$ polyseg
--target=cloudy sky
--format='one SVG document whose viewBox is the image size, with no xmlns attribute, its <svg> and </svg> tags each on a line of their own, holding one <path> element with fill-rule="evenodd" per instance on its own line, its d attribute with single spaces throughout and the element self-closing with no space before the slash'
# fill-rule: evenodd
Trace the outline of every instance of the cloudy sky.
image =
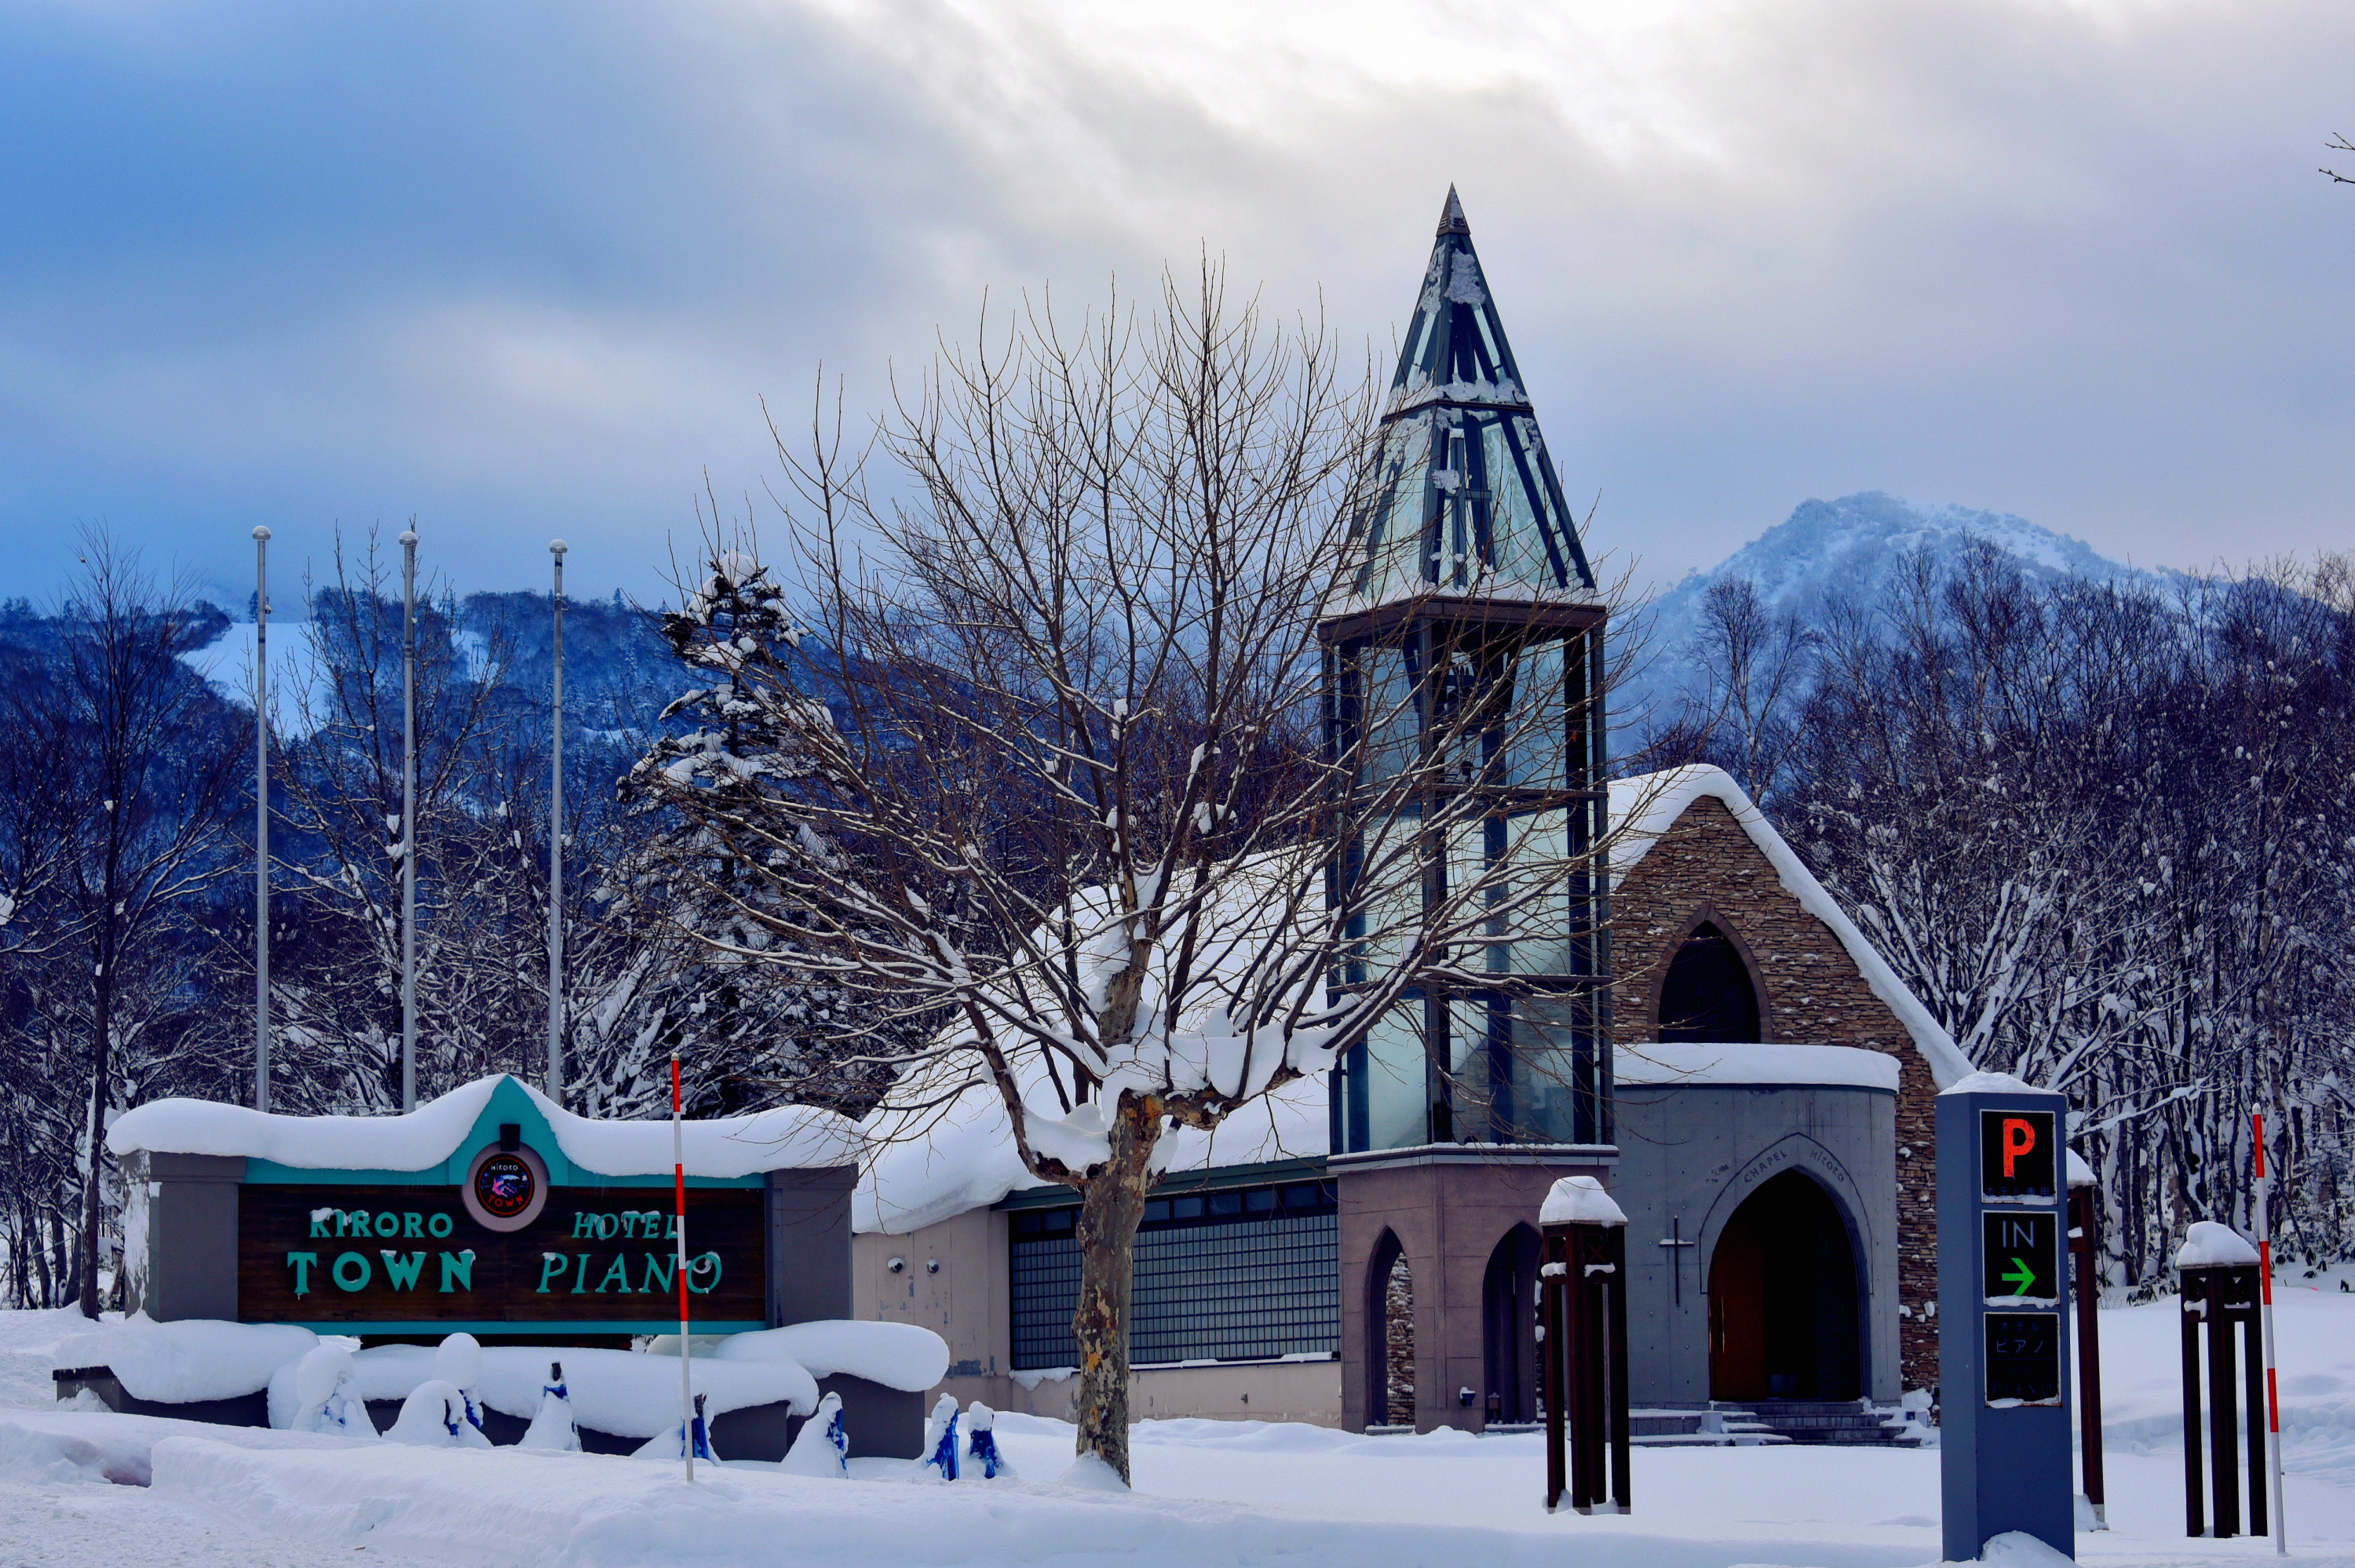
<svg viewBox="0 0 2355 1568">
<path fill-rule="evenodd" d="M 0 596 L 53 591 L 72 562 L 76 524 L 96 523 L 242 599 L 256 522 L 277 531 L 273 573 L 325 557 L 335 532 L 417 519 L 430 560 L 464 588 L 543 582 L 549 536 L 567 536 L 578 590 L 652 592 L 705 479 L 739 497 L 773 472 L 759 399 L 799 414 L 822 364 L 860 408 L 975 315 L 986 290 L 1095 299 L 1209 249 L 1274 306 L 1317 308 L 1353 339 L 1387 346 L 1410 307 L 1445 189 L 1455 183 L 1570 493 L 1600 499 L 1593 546 L 1656 580 L 1717 560 L 1807 499 L 1870 489 L 2019 514 L 2135 562 L 2186 566 L 2355 544 L 2355 192 L 2316 173 L 2332 132 L 2355 129 L 2355 6 L 2255 0 L 1185 0 L 611 5 L 0 3 Z"/>
</svg>

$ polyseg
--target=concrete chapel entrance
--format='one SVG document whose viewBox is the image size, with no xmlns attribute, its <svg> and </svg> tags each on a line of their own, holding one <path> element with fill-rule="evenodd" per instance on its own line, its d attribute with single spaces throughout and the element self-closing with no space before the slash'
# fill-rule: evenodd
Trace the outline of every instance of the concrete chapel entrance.
<svg viewBox="0 0 2355 1568">
<path fill-rule="evenodd" d="M 1860 1301 L 1864 1289 L 1846 1224 L 1826 1190 L 1802 1171 L 1786 1171 L 1764 1183 L 1744 1201 L 1721 1232 L 1710 1259 L 1708 1286 L 1710 1398 L 1736 1403 L 1772 1399 L 1851 1400 L 1861 1393 Z"/>
</svg>

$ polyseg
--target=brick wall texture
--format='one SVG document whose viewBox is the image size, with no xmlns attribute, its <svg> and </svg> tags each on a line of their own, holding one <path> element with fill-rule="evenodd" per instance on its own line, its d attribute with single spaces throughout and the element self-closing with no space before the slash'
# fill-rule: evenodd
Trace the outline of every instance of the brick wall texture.
<svg viewBox="0 0 2355 1568">
<path fill-rule="evenodd" d="M 1659 982 L 1680 941 L 1705 919 L 1720 927 L 1743 953 L 1760 996 L 1762 1038 L 1774 1044 L 1849 1045 L 1897 1057 L 1902 1070 L 1896 1109 L 1900 1372 L 1906 1389 L 1934 1387 L 1938 1378 L 1937 1328 L 1929 1309 L 1937 1294 L 1934 1083 L 1926 1064 L 1898 1021 L 1870 988 L 1834 933 L 1785 889 L 1773 865 L 1720 800 L 1699 797 L 1645 853 L 1614 894 L 1612 914 L 1615 1038 L 1625 1045 L 1657 1038 Z"/>
</svg>

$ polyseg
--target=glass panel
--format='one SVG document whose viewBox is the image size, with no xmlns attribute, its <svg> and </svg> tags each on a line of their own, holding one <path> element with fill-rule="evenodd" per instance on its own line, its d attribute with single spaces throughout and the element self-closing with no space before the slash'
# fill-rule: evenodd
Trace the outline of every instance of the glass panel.
<svg viewBox="0 0 2355 1568">
<path fill-rule="evenodd" d="M 1366 510 L 1362 534 L 1366 554 L 1356 588 L 1359 597 L 1381 603 L 1427 591 L 1423 556 L 1423 525 L 1430 491 L 1429 461 L 1433 422 L 1427 412 L 1392 423 L 1386 431 Z"/>
<path fill-rule="evenodd" d="M 1360 723 L 1366 735 L 1361 778 L 1371 783 L 1390 779 L 1413 765 L 1418 754 L 1419 716 L 1403 650 L 1394 646 L 1370 646 L 1359 654 Z"/>
<path fill-rule="evenodd" d="M 1568 1143 L 1603 1141 L 1607 1135 L 1593 1115 L 1593 1065 L 1578 1061 L 1577 1042 L 1588 1031 L 1582 1019 L 1586 1009 L 1578 996 L 1562 994 L 1520 998 L 1515 1012 L 1514 1091 L 1519 1136 L 1529 1140 Z"/>
<path fill-rule="evenodd" d="M 1418 1147 L 1428 1141 L 1427 1057 L 1423 1039 L 1423 1003 L 1414 999 L 1380 1021 L 1369 1033 L 1365 1049 L 1368 1118 L 1368 1147 L 1374 1150 Z"/>
<path fill-rule="evenodd" d="M 1564 668 L 1565 646 L 1561 641 L 1548 641 L 1525 647 L 1514 662 L 1510 709 L 1505 726 L 1501 782 L 1515 788 L 1561 789 L 1570 776 L 1567 751 L 1567 698 Z"/>
</svg>

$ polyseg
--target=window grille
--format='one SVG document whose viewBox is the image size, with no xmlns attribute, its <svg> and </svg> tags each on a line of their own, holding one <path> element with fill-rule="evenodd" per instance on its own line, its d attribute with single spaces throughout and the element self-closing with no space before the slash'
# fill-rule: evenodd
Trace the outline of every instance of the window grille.
<svg viewBox="0 0 2355 1568">
<path fill-rule="evenodd" d="M 1298 1353 L 1332 1353 L 1338 1349 L 1337 1227 L 1333 1189 L 1328 1181 L 1277 1185 L 1150 1199 L 1137 1237 L 1131 1302 L 1130 1351 L 1132 1364 L 1264 1358 Z M 1011 1216 L 1011 1363 L 1017 1371 L 1071 1366 L 1079 1361 L 1070 1326 L 1080 1291 L 1080 1258 L 1074 1232 L 1077 1207 L 1019 1211 Z"/>
</svg>

